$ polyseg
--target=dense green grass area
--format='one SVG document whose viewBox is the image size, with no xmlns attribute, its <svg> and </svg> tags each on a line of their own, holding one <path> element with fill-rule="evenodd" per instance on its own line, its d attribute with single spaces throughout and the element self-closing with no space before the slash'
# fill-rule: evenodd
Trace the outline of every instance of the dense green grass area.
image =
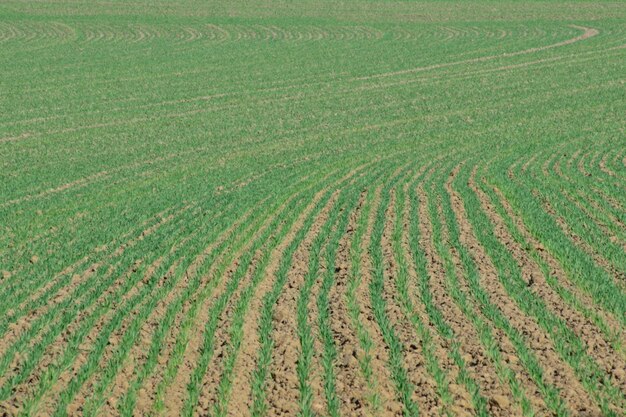
<svg viewBox="0 0 626 417">
<path fill-rule="evenodd" d="M 626 408 L 626 6 L 625 2 L 536 1 L 523 2 L 391 1 L 126 1 L 7 0 L 0 3 L 0 393 L 0 413 L 11 415 L 358 415 L 624 415 Z"/>
</svg>

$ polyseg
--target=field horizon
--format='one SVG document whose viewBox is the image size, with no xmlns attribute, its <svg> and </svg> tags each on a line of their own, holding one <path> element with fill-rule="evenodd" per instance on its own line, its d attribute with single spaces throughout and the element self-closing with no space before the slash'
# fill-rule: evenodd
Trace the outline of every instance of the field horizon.
<svg viewBox="0 0 626 417">
<path fill-rule="evenodd" d="M 0 7 L 0 416 L 15 416 L 616 416 L 626 415 L 626 3 L 569 1 L 392 1 L 254 0 L 248 1 L 4 0 Z"/>
</svg>

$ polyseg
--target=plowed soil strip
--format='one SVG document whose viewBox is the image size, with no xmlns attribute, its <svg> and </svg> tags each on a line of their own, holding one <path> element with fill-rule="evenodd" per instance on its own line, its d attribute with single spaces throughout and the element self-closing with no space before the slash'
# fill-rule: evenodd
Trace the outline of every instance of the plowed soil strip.
<svg viewBox="0 0 626 417">
<path fill-rule="evenodd" d="M 398 281 L 406 280 L 406 265 L 398 257 L 393 244 L 400 242 L 396 229 L 398 210 L 402 210 L 403 202 L 397 202 L 397 197 L 403 198 L 402 194 L 397 196 L 396 191 L 392 189 L 389 205 L 385 214 L 386 221 L 381 242 L 386 271 L 386 277 L 383 295 L 387 304 L 387 315 L 394 326 L 399 340 L 404 348 L 403 352 L 409 380 L 415 388 L 412 394 L 412 398 L 417 404 L 420 411 L 428 415 L 443 414 L 442 404 L 437 392 L 437 384 L 427 372 L 426 359 L 421 348 L 420 335 L 416 335 L 413 324 L 407 317 L 399 301 L 400 293 Z M 446 385 L 443 394 L 448 394 Z"/>
<path fill-rule="evenodd" d="M 193 310 L 197 314 L 190 329 L 204 329 L 192 333 L 186 345 L 180 347 L 183 352 L 179 366 L 170 372 L 176 372 L 175 377 L 168 377 L 165 382 L 171 382 L 170 386 L 159 386 L 157 390 L 157 411 L 166 410 L 168 414 L 181 414 L 186 404 L 195 409 L 195 405 L 189 403 L 190 399 L 186 395 L 187 391 L 185 387 L 189 387 L 201 358 L 207 354 L 206 359 L 211 360 L 215 351 L 205 352 L 207 342 L 213 350 L 215 346 L 215 334 L 211 335 L 205 332 L 216 329 L 222 313 L 216 316 L 210 312 L 217 308 L 226 308 L 228 300 L 224 295 L 235 273 L 249 270 L 242 257 L 252 248 L 254 243 L 270 226 L 284 211 L 293 202 L 296 194 L 286 200 L 277 210 L 274 214 L 265 219 L 263 223 L 243 245 L 240 250 L 235 251 L 227 263 L 215 262 L 207 275 L 211 285 L 206 287 L 198 299 L 199 305 L 198 310 Z M 211 320 L 207 325 L 212 324 L 210 329 L 202 324 L 206 321 L 208 316 Z M 149 405 L 141 401 L 139 406 L 141 410 Z M 158 392 L 164 392 L 163 396 L 164 404 L 159 403 L 161 396 Z M 216 303 L 222 302 L 222 307 Z M 225 343 L 225 339 L 218 342 Z M 209 400 L 203 397 L 203 401 Z M 228 270 L 224 270 L 228 265 Z"/>
<path fill-rule="evenodd" d="M 507 317 L 513 325 L 528 337 L 530 346 L 537 352 L 542 366 L 546 371 L 544 375 L 547 382 L 557 387 L 571 410 L 579 413 L 586 412 L 591 409 L 595 413 L 601 413 L 595 403 L 580 383 L 570 367 L 561 360 L 556 352 L 551 340 L 534 320 L 525 315 L 513 301 L 499 279 L 497 270 L 481 244 L 475 236 L 472 225 L 468 219 L 462 198 L 452 187 L 452 182 L 461 168 L 461 164 L 454 169 L 445 186 L 451 201 L 461 232 L 461 242 L 468 248 L 478 267 L 484 283 L 483 287 L 488 291 L 491 299 Z"/>
<path fill-rule="evenodd" d="M 146 378 L 159 363 L 165 369 L 163 361 L 159 362 L 156 357 L 159 352 L 163 353 L 167 350 L 171 351 L 173 343 L 166 343 L 170 340 L 166 336 L 169 326 L 174 320 L 174 314 L 178 320 L 182 312 L 175 313 L 176 309 L 188 310 L 187 302 L 193 298 L 190 294 L 196 294 L 202 291 L 207 283 L 199 273 L 207 260 L 215 258 L 215 252 L 251 214 L 251 209 L 222 233 L 208 246 L 197 255 L 185 271 L 184 276 L 174 289 L 165 299 L 160 302 L 141 327 L 140 338 L 133 347 L 124 366 L 117 376 L 106 396 L 107 400 L 102 413 L 106 415 L 114 415 L 119 411 L 115 408 L 122 408 L 131 411 L 136 400 L 136 391 Z M 150 388 L 155 388 L 154 383 Z M 178 325 L 173 328 L 178 329 Z M 144 394 L 148 391 L 144 389 Z"/>
<path fill-rule="evenodd" d="M 334 271 L 334 277 L 335 285 L 331 288 L 329 297 L 331 325 L 333 336 L 337 346 L 338 359 L 336 368 L 337 376 L 336 390 L 345 415 L 354 416 L 368 416 L 368 392 L 367 381 L 360 368 L 358 359 L 364 355 L 359 344 L 358 337 L 350 321 L 349 307 L 347 303 L 347 291 L 349 276 L 352 271 L 350 255 L 350 244 L 355 235 L 355 232 L 359 218 L 362 214 L 362 208 L 365 203 L 365 190 L 360 195 L 355 211 L 350 214 L 347 226 L 339 242 Z"/>
<path fill-rule="evenodd" d="M 540 268 L 513 238 L 509 232 L 503 220 L 490 203 L 489 198 L 477 185 L 475 178 L 477 167 L 473 168 L 468 185 L 477 195 L 481 203 L 481 206 L 493 225 L 496 237 L 506 246 L 518 263 L 524 277 L 528 279 L 527 283 L 535 295 L 542 298 L 550 310 L 568 324 L 585 343 L 589 355 L 594 358 L 608 373 L 615 369 L 626 369 L 626 363 L 614 351 L 604 339 L 602 334 L 595 325 L 577 311 L 569 307 L 552 289 L 548 284 Z M 626 387 L 623 374 L 621 379 L 616 375 L 616 385 L 626 392 Z"/>
<path fill-rule="evenodd" d="M 116 311 L 116 317 L 99 329 L 98 337 L 101 341 L 102 335 L 110 335 L 103 350 L 98 349 L 104 344 L 96 342 L 96 347 L 89 356 L 86 363 L 61 395 L 62 399 L 58 405 L 55 414 L 61 414 L 68 413 L 72 415 L 80 411 L 86 415 L 94 415 L 101 403 L 94 400 L 99 400 L 107 385 L 107 381 L 116 374 L 124 359 L 123 353 L 127 352 L 138 333 L 139 328 L 142 322 L 161 298 L 171 290 L 169 283 L 177 281 L 176 277 L 182 259 L 175 259 L 163 276 L 158 281 L 151 291 L 145 291 L 146 299 L 139 294 L 128 300 L 127 304 L 130 308 L 121 308 Z M 119 360 L 115 360 L 119 355 L 123 356 Z M 105 330 L 113 328 L 112 332 Z"/>
<path fill-rule="evenodd" d="M 390 370 L 387 366 L 389 362 L 389 355 L 381 330 L 376 324 L 373 307 L 369 294 L 369 288 L 372 282 L 371 261 L 367 255 L 371 244 L 372 234 L 376 215 L 380 207 L 382 191 L 382 185 L 374 190 L 362 240 L 359 244 L 360 259 L 359 268 L 361 272 L 355 299 L 360 301 L 360 309 L 359 318 L 364 330 L 371 340 L 371 344 L 368 348 L 372 356 L 366 360 L 371 361 L 371 367 L 376 380 L 376 401 L 380 401 L 380 414 L 400 415 L 402 411 L 402 405 L 395 395 L 395 391 Z"/>
<path fill-rule="evenodd" d="M 93 365 L 98 363 L 99 358 L 108 347 L 109 338 L 112 338 L 110 349 L 119 343 L 119 339 L 114 332 L 116 325 L 123 321 L 127 313 L 135 308 L 136 304 L 141 301 L 141 295 L 151 292 L 154 287 L 162 284 L 166 279 L 167 273 L 172 273 L 172 268 L 161 276 L 157 277 L 158 270 L 162 268 L 164 258 L 160 257 L 152 264 L 146 268 L 140 283 L 133 285 L 133 280 L 127 279 L 134 287 L 126 289 L 123 283 L 117 291 L 123 290 L 119 300 L 110 305 L 109 309 L 105 310 L 101 316 L 94 315 L 95 322 L 86 321 L 84 326 L 77 330 L 74 338 L 70 339 L 71 343 L 65 350 L 64 356 L 57 361 L 56 368 L 61 371 L 57 381 L 52 385 L 50 390 L 41 390 L 39 395 L 43 395 L 40 401 L 35 402 L 42 413 L 53 414 L 56 403 L 67 389 L 71 386 L 77 391 L 89 375 L 89 368 L 93 369 Z M 111 296 L 117 294 L 111 292 Z M 110 354 L 110 350 L 106 351 Z"/>
<path fill-rule="evenodd" d="M 419 200 L 419 245 L 427 260 L 428 280 L 424 281 L 422 298 L 430 318 L 435 323 L 442 338 L 447 352 L 446 368 L 453 371 L 456 390 L 455 394 L 457 406 L 466 413 L 474 414 L 479 413 L 483 414 L 488 406 L 490 412 L 495 415 L 503 415 L 514 412 L 511 395 L 506 386 L 500 384 L 493 365 L 486 357 L 480 344 L 480 339 L 471 322 L 458 307 L 450 296 L 443 262 L 435 250 L 433 236 L 433 223 L 436 219 L 429 210 L 430 198 L 420 183 L 417 189 Z M 485 404 L 484 401 L 495 398 L 500 401 Z"/>
<path fill-rule="evenodd" d="M 77 351 L 79 345 L 95 323 L 102 322 L 111 316 L 111 311 L 107 309 L 112 300 L 116 304 L 118 296 L 121 303 L 135 294 L 150 281 L 149 277 L 157 268 L 160 261 L 158 258 L 157 263 L 148 268 L 146 278 L 136 286 L 140 274 L 135 274 L 139 267 L 138 261 L 130 266 L 128 275 L 123 274 L 116 279 L 112 272 L 119 268 L 119 264 L 109 273 L 110 279 L 105 275 L 100 277 L 97 285 L 91 285 L 89 290 L 92 298 L 83 298 L 83 300 L 69 299 L 67 303 L 74 301 L 64 312 L 65 319 L 61 319 L 46 332 L 38 334 L 46 336 L 41 347 L 47 350 L 31 348 L 41 355 L 45 354 L 41 363 L 30 377 L 37 379 L 41 373 L 45 371 L 45 378 L 41 378 L 38 393 L 34 401 L 43 393 L 45 388 L 50 386 L 54 379 L 59 377 L 60 370 L 69 366 Z M 61 327 L 64 323 L 69 326 L 62 337 L 56 337 L 61 334 Z M 48 367 L 44 365 L 57 360 L 56 366 Z M 31 358 L 29 366 L 35 366 L 38 362 Z M 21 370 L 21 375 L 27 375 L 28 367 Z M 49 355 L 55 355 L 63 353 L 62 358 L 55 358 Z M 134 274 L 135 279 L 128 279 L 129 274 Z M 30 389 L 21 393 L 27 396 Z M 12 383 L 20 383 L 19 378 Z M 177 233 L 173 233 L 170 238 L 175 237 Z M 29 384 L 30 388 L 34 388 L 34 384 Z M 53 313 L 49 311 L 48 316 Z"/>
<path fill-rule="evenodd" d="M 217 364 L 209 367 L 205 380 L 209 381 L 204 387 L 200 397 L 201 402 L 208 403 L 201 407 L 200 413 L 207 412 L 217 416 L 222 416 L 226 414 L 232 387 L 232 377 L 236 361 L 241 347 L 245 317 L 249 310 L 249 302 L 254 295 L 258 286 L 265 276 L 265 270 L 271 259 L 271 252 L 277 247 L 274 246 L 261 251 L 263 254 L 250 283 L 241 293 L 240 298 L 236 295 L 230 299 L 239 299 L 232 313 L 226 312 L 226 317 L 232 317 L 232 327 L 229 332 L 230 341 L 227 345 L 224 341 L 216 347 L 216 353 L 214 357 L 220 359 L 223 364 Z M 291 231 L 289 223 L 284 221 L 280 228 L 284 230 L 272 237 L 273 245 L 278 245 Z M 215 338 L 219 340 L 219 335 Z M 212 406 L 212 410 L 207 409 Z M 223 325 L 218 327 L 227 327 Z"/>
<path fill-rule="evenodd" d="M 11 341 L 22 332 L 26 331 L 34 320 L 45 314 L 51 309 L 71 298 L 75 299 L 77 295 L 72 291 L 89 280 L 99 268 L 124 253 L 127 248 L 132 247 L 152 234 L 162 226 L 170 222 L 183 212 L 177 212 L 160 218 L 156 223 L 145 229 L 134 238 L 123 243 L 112 252 L 101 260 L 93 263 L 86 269 L 80 273 L 73 273 L 77 268 L 85 262 L 79 262 L 73 267 L 66 268 L 53 279 L 51 283 L 44 285 L 16 308 L 8 311 L 6 316 L 7 324 L 16 321 L 11 327 L 10 332 L 3 335 L 0 345 L 0 353 L 2 348 L 10 346 Z M 28 317 L 22 317 L 27 313 Z"/>
<path fill-rule="evenodd" d="M 71 377 L 73 378 L 61 396 L 61 401 L 56 412 L 61 412 L 74 400 L 78 404 L 73 406 L 80 408 L 84 402 L 89 408 L 85 413 L 94 413 L 100 402 L 94 403 L 105 391 L 133 344 L 142 322 L 147 318 L 158 302 L 174 288 L 181 278 L 182 272 L 178 267 L 185 262 L 183 258 L 174 259 L 176 252 L 189 249 L 190 238 L 195 234 L 193 232 L 182 239 L 174 239 L 168 255 L 149 267 L 142 281 L 136 285 L 130 279 L 122 284 L 125 286 L 132 285 L 119 295 L 121 304 L 94 323 L 85 323 L 94 330 L 94 346 L 87 354 L 82 352 L 84 359 L 78 358 L 73 361 L 81 368 L 74 367 Z M 86 398 L 78 393 L 86 389 L 92 392 L 89 401 L 85 402 Z M 105 372 L 95 372 L 99 363 L 105 363 Z M 113 350 L 114 346 L 119 346 L 119 350 Z"/>
<path fill-rule="evenodd" d="M 253 398 L 252 391 L 252 384 L 257 375 L 253 373 L 254 363 L 258 361 L 255 357 L 261 346 L 256 330 L 260 320 L 265 317 L 261 311 L 261 304 L 277 283 L 276 279 L 286 252 L 298 242 L 298 237 L 306 233 L 314 219 L 310 215 L 316 208 L 322 202 L 322 198 L 328 193 L 328 188 L 325 188 L 315 194 L 312 201 L 299 216 L 283 240 L 279 242 L 270 255 L 263 279 L 259 282 L 257 291 L 251 294 L 250 305 L 241 325 L 242 333 L 242 341 L 240 345 L 243 349 L 243 355 L 239 355 L 237 351 L 232 352 L 233 360 L 233 369 L 229 376 L 222 378 L 221 384 L 230 384 L 229 380 L 234 374 L 234 392 L 237 397 L 235 402 L 227 400 L 227 404 L 222 405 L 222 412 L 233 413 L 233 406 L 239 415 L 247 415 L 253 407 L 253 401 L 264 401 L 266 400 Z M 339 185 L 353 176 L 360 168 L 358 168 L 339 180 Z M 248 372 L 247 377 L 240 377 L 243 372 Z"/>
<path fill-rule="evenodd" d="M 271 232 L 270 238 L 261 248 L 257 249 L 251 259 L 245 262 L 248 266 L 245 275 L 234 292 L 230 294 L 223 312 L 221 312 L 214 337 L 215 342 L 214 352 L 209 362 L 201 383 L 198 403 L 194 413 L 202 415 L 217 414 L 215 409 L 224 405 L 220 402 L 226 400 L 219 395 L 226 395 L 220 384 L 220 379 L 229 369 L 225 367 L 230 363 L 229 359 L 233 357 L 233 351 L 240 343 L 239 337 L 240 333 L 238 323 L 242 313 L 245 309 L 246 295 L 252 292 L 267 261 L 268 257 L 263 255 L 271 252 L 274 239 L 280 239 L 286 230 L 287 225 L 283 224 Z"/>
<path fill-rule="evenodd" d="M 296 367 L 298 360 L 300 347 L 299 346 L 296 303 L 309 270 L 310 252 L 314 243 L 322 238 L 320 233 L 329 218 L 329 214 L 338 197 L 339 193 L 335 192 L 321 213 L 316 217 L 315 221 L 301 243 L 298 249 L 293 255 L 291 268 L 287 276 L 287 285 L 282 292 L 277 302 L 274 317 L 274 335 L 275 345 L 270 366 L 270 373 L 273 377 L 268 381 L 267 398 L 270 415 L 294 415 L 299 412 L 299 401 L 310 401 L 309 408 L 315 402 L 316 411 L 320 412 L 324 410 L 322 399 L 318 390 L 316 399 L 300 397 L 300 387 Z M 318 273 L 314 270 L 313 275 Z"/>
<path fill-rule="evenodd" d="M 444 411 L 442 406 L 457 415 L 462 415 L 473 407 L 469 404 L 471 400 L 469 393 L 456 383 L 452 386 L 451 381 L 456 381 L 458 377 L 458 368 L 446 353 L 445 347 L 447 344 L 438 332 L 437 327 L 428 315 L 420 291 L 424 277 L 428 277 L 425 261 L 419 271 L 415 261 L 419 255 L 414 249 L 420 239 L 416 225 L 422 218 L 414 204 L 414 189 L 419 188 L 422 192 L 421 179 L 419 185 L 412 182 L 406 184 L 404 188 L 405 202 L 403 213 L 398 213 L 397 228 L 394 244 L 399 246 L 396 250 L 397 261 L 400 265 L 399 276 L 400 280 L 398 284 L 400 302 L 404 309 L 404 313 L 413 324 L 419 344 L 419 350 L 425 359 L 425 365 L 428 370 L 429 375 L 416 384 L 418 390 L 424 391 L 423 395 L 432 391 L 438 394 L 424 405 L 424 412 L 428 414 L 440 414 Z M 462 406 L 454 404 L 454 401 L 467 402 L 465 410 Z M 450 396 L 453 391 L 456 399 Z M 428 175 L 433 174 L 431 169 Z"/>
<path fill-rule="evenodd" d="M 372 203 L 375 193 L 365 190 L 365 198 L 363 202 L 362 211 L 356 221 L 354 232 L 347 249 L 350 253 L 349 259 L 350 263 L 349 274 L 347 278 L 346 299 L 347 311 L 350 322 L 350 328 L 353 329 L 359 345 L 355 345 L 357 361 L 365 383 L 365 388 L 363 392 L 366 402 L 364 412 L 368 415 L 379 415 L 381 411 L 381 398 L 378 387 L 379 378 L 385 377 L 386 368 L 383 363 L 373 358 L 371 349 L 376 347 L 371 336 L 361 319 L 362 310 L 361 301 L 357 296 L 357 290 L 360 285 L 362 277 L 362 267 L 361 260 L 362 256 L 361 242 L 367 226 Z M 385 385 L 390 386 L 388 380 Z M 362 300 L 367 303 L 367 299 Z"/>
<path fill-rule="evenodd" d="M 63 379 L 62 365 L 69 365 L 72 357 L 80 353 L 80 340 L 86 336 L 90 341 L 95 339 L 94 330 L 90 331 L 88 319 L 92 317 L 97 318 L 109 313 L 99 303 L 80 312 L 76 321 L 69 323 L 66 328 L 45 347 L 41 358 L 32 371 L 28 371 L 28 377 L 21 382 L 17 380 L 11 381 L 12 389 L 12 397 L 10 401 L 16 404 L 24 404 L 27 410 L 32 407 L 36 410 L 37 404 L 47 389 L 58 386 L 52 384 L 58 378 Z M 116 289 L 121 287 L 121 283 L 130 277 L 133 271 L 139 265 L 135 265 L 122 274 L 118 280 L 103 294 L 102 299 L 114 293 Z M 29 349 L 34 349 L 36 345 L 43 345 L 44 332 L 38 334 L 37 338 L 33 339 Z M 10 367 L 15 370 L 19 369 L 17 361 Z M 108 269 L 112 273 L 114 269 L 113 265 Z"/>
<path fill-rule="evenodd" d="M 499 328 L 493 328 L 479 307 L 470 297 L 473 291 L 469 276 L 470 272 L 466 270 L 457 247 L 458 241 L 453 239 L 443 211 L 442 201 L 438 200 L 436 212 L 432 217 L 433 221 L 433 231 L 437 229 L 437 235 L 433 234 L 433 242 L 437 242 L 438 253 L 434 252 L 434 258 L 439 262 L 445 259 L 445 266 L 450 283 L 448 289 L 465 316 L 471 321 L 481 342 L 483 351 L 493 365 L 500 381 L 507 384 L 506 393 L 510 392 L 516 403 L 515 411 L 519 406 L 522 415 L 531 416 L 535 413 L 539 415 L 548 415 L 549 411 L 541 396 L 538 388 L 526 369 L 521 365 L 518 353 L 506 334 Z M 489 405 L 492 412 L 498 412 L 507 406 L 509 399 L 506 395 L 500 395 L 489 399 Z M 442 242 L 450 242 L 450 249 Z M 474 362 L 474 358 L 466 357 L 468 361 Z"/>
<path fill-rule="evenodd" d="M 381 203 L 375 215 L 369 242 L 370 257 L 369 258 L 372 277 L 369 287 L 374 317 L 382 334 L 385 344 L 389 350 L 389 360 L 388 364 L 395 387 L 397 397 L 401 402 L 405 415 L 416 416 L 419 412 L 418 405 L 413 399 L 413 387 L 409 380 L 403 353 L 404 348 L 396 333 L 395 327 L 387 313 L 387 301 L 385 297 L 385 290 L 389 267 L 386 263 L 382 243 L 385 226 L 385 215 L 390 199 L 390 192 L 398 181 L 406 175 L 406 168 L 399 167 L 391 176 L 388 182 L 384 185 L 381 195 Z"/>
</svg>

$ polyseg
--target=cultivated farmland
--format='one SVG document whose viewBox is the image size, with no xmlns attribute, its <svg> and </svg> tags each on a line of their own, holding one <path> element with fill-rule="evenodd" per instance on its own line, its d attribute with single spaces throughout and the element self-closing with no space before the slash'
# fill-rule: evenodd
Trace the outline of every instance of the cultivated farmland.
<svg viewBox="0 0 626 417">
<path fill-rule="evenodd" d="M 626 416 L 626 4 L 622 2 L 455 2 L 283 0 L 196 0 L 133 2 L 126 0 L 3 0 L 0 4 L 0 416 L 602 416 Z"/>
</svg>

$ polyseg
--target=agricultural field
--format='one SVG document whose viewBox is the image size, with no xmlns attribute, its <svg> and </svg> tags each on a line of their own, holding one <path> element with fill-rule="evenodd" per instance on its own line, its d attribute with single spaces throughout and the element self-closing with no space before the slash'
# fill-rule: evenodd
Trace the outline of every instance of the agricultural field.
<svg viewBox="0 0 626 417">
<path fill-rule="evenodd" d="M 0 417 L 9 416 L 617 416 L 626 416 L 626 2 L 323 0 L 1 0 L 0 5 Z"/>
</svg>

